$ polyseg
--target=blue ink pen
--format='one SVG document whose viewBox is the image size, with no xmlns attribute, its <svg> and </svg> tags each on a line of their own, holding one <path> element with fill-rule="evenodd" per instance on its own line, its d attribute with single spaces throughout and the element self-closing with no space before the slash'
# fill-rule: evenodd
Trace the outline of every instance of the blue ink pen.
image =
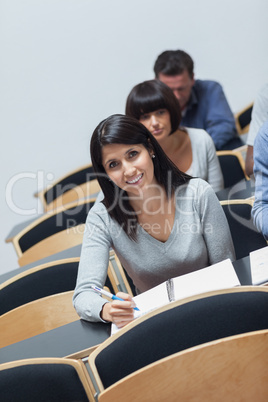
<svg viewBox="0 0 268 402">
<path fill-rule="evenodd" d="M 91 284 L 92 289 L 93 289 L 97 292 L 108 297 L 113 300 L 116 300 L 125 301 L 125 300 L 116 296 L 111 293 L 104 290 L 96 286 L 92 285 Z M 136 307 L 132 308 L 137 311 L 141 311 Z"/>
</svg>

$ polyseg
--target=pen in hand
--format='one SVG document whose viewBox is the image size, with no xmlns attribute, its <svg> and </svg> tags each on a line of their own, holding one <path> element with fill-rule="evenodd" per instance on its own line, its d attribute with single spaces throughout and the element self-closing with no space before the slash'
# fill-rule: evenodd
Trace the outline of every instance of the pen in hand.
<svg viewBox="0 0 268 402">
<path fill-rule="evenodd" d="M 123 299 L 118 297 L 107 291 L 105 291 L 105 290 L 93 285 L 91 285 L 91 288 L 97 292 L 108 297 L 113 300 L 115 300 L 126 301 Z M 136 307 L 132 308 L 137 311 L 141 311 Z"/>
</svg>

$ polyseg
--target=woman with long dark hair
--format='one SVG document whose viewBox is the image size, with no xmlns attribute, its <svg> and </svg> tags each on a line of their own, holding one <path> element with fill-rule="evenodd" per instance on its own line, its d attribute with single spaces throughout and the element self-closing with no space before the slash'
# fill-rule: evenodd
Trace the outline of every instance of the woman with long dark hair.
<svg viewBox="0 0 268 402">
<path fill-rule="evenodd" d="M 90 211 L 87 218 L 76 287 L 74 295 L 74 305 L 79 315 L 85 320 L 114 322 L 120 328 L 133 319 L 133 303 L 130 296 L 124 293 L 118 295 L 125 300 L 108 302 L 101 298 L 90 286 L 103 287 L 106 279 L 110 247 L 114 249 L 126 271 L 133 281 L 138 293 L 143 292 L 171 278 L 203 268 L 227 258 L 235 259 L 231 237 L 226 219 L 215 193 L 205 181 L 190 176 L 182 172 L 171 162 L 150 132 L 136 119 L 122 115 L 113 115 L 101 122 L 93 132 L 90 146 L 92 163 L 104 196 L 102 202 L 96 203 Z"/>
<path fill-rule="evenodd" d="M 157 80 L 149 80 L 136 85 L 131 91 L 128 96 L 126 104 L 126 114 L 139 120 L 152 133 L 167 155 L 180 170 L 193 176 L 201 178 L 207 181 L 216 192 L 223 188 L 223 178 L 214 143 L 209 134 L 203 129 L 184 127 L 180 126 L 181 118 L 180 104 L 170 88 L 162 82 Z"/>
</svg>

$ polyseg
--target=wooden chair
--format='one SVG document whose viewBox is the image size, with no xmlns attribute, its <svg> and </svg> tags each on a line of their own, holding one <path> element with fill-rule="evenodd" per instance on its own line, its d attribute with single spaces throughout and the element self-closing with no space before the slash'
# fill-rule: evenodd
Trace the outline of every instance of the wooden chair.
<svg viewBox="0 0 268 402">
<path fill-rule="evenodd" d="M 79 320 L 79 318 L 72 304 L 73 291 L 69 291 L 52 295 L 38 299 L 18 307 L 0 316 L 0 331 L 1 335 L 0 340 L 0 347 L 4 347 L 11 344 L 15 343 L 69 323 Z"/>
<path fill-rule="evenodd" d="M 173 354 L 204 343 L 231 336 L 253 331 L 268 329 L 268 287 L 247 286 L 249 287 L 238 287 L 205 293 L 173 302 L 138 318 L 126 326 L 100 345 L 89 357 L 89 366 L 91 374 L 97 393 L 101 392 L 123 378 L 150 364 Z"/>
<path fill-rule="evenodd" d="M 38 260 L 82 243 L 84 228 L 87 215 L 90 209 L 95 204 L 95 199 L 83 200 L 69 204 L 55 211 L 49 212 L 31 223 L 15 236 L 7 240 L 12 242 L 19 258 L 18 261 L 20 266 L 28 264 Z"/>
<path fill-rule="evenodd" d="M 239 135 L 245 134 L 249 131 L 249 127 L 251 120 L 252 111 L 253 107 L 253 102 L 246 107 L 242 109 L 242 110 L 235 114 L 235 120 L 237 131 Z"/>
<path fill-rule="evenodd" d="M 34 267 L 12 277 L 0 285 L 0 315 L 5 314 L 5 313 L 22 305 L 41 298 L 55 294 L 64 292 L 74 290 L 76 283 L 79 260 L 79 257 L 75 257 L 51 262 Z"/>
<path fill-rule="evenodd" d="M 208 402 L 237 401 L 250 402 L 254 400 L 263 402 L 268 400 L 268 330 L 263 330 L 234 336 L 200 345 L 164 358 L 135 372 L 103 391 L 99 396 L 99 402 L 118 401 L 116 402 L 131 401 L 145 402 L 150 401 L 204 401 Z"/>
<path fill-rule="evenodd" d="M 16 275 L 0 285 L 0 315 L 4 314 L 9 311 L 29 302 L 54 294 L 74 290 L 76 284 L 78 268 L 80 257 L 76 257 L 51 262 L 34 267 Z M 133 296 L 133 294 L 123 268 L 118 258 L 113 250 L 110 250 L 108 273 L 105 285 L 111 292 L 116 293 L 120 291 L 126 292 Z"/>
<path fill-rule="evenodd" d="M 77 169 L 63 176 L 52 184 L 43 190 L 34 195 L 41 200 L 45 212 L 62 207 L 62 206 L 75 201 L 95 196 L 100 191 L 100 187 L 93 169 L 92 165 L 88 164 Z"/>
<path fill-rule="evenodd" d="M 242 159 L 244 162 L 243 166 L 245 169 L 245 163 L 246 157 L 248 146 L 249 145 L 245 144 L 241 146 L 232 150 L 233 152 L 238 153 L 239 153 L 242 158 Z"/>
<path fill-rule="evenodd" d="M 267 246 L 267 242 L 261 233 L 257 229 L 253 224 L 253 220 L 251 214 L 252 206 L 254 201 L 251 197 L 250 199 L 240 200 L 230 200 L 220 201 L 225 214 L 229 225 L 234 246 L 236 255 L 236 259 L 240 259 L 244 257 L 249 255 L 250 252 L 261 248 Z"/>
<path fill-rule="evenodd" d="M 217 151 L 216 153 L 218 157 L 222 172 L 224 180 L 224 188 L 230 187 L 244 179 L 250 180 L 249 179 L 245 172 L 245 162 L 242 156 L 240 151 L 230 150 L 232 151 Z"/>
<path fill-rule="evenodd" d="M 72 402 L 77 401 L 81 402 L 94 401 L 94 397 L 91 389 L 88 375 L 84 365 L 80 360 L 57 358 L 33 358 L 5 363 L 0 365 L 0 388 L 1 402 L 63 402 Z"/>
</svg>

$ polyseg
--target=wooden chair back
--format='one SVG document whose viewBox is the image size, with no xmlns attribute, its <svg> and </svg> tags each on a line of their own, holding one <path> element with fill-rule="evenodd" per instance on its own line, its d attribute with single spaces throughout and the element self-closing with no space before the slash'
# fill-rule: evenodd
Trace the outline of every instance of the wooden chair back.
<svg viewBox="0 0 268 402">
<path fill-rule="evenodd" d="M 217 151 L 216 153 L 218 157 L 222 172 L 224 181 L 224 188 L 230 187 L 234 185 L 240 181 L 245 179 L 249 181 L 249 177 L 245 174 L 245 162 L 240 151 L 231 150 L 229 151 Z"/>
<path fill-rule="evenodd" d="M 38 401 L 65 402 L 71 402 L 76 401 L 83 402 L 94 401 L 94 396 L 90 387 L 90 380 L 84 364 L 81 360 L 58 358 L 32 358 L 5 363 L 0 365 L 0 393 L 2 402 L 34 402 Z"/>
<path fill-rule="evenodd" d="M 88 164 L 68 173 L 57 180 L 46 188 L 35 194 L 41 201 L 45 212 L 60 208 L 64 205 L 75 201 L 93 197 L 100 191 L 100 187 L 93 169 L 92 164 Z"/>
<path fill-rule="evenodd" d="M 220 201 L 228 222 L 230 229 L 235 250 L 236 255 L 236 259 L 240 259 L 248 256 L 250 252 L 261 248 L 267 246 L 267 242 L 261 233 L 257 229 L 253 224 L 253 220 L 251 214 L 252 206 L 254 201 L 253 197 L 248 199 L 234 200 L 226 200 Z"/>
<path fill-rule="evenodd" d="M 18 265 L 23 266 L 47 257 L 65 250 L 72 247 L 82 244 L 83 238 L 84 229 L 85 225 L 81 224 L 73 228 L 67 229 L 55 234 L 50 236 L 45 239 L 34 245 L 23 253 L 21 255 L 18 259 Z"/>
<path fill-rule="evenodd" d="M 78 257 L 49 262 L 26 270 L 12 277 L 0 285 L 0 315 L 1 315 L 22 305 L 38 299 L 58 293 L 74 290 L 76 283 L 79 262 L 80 258 Z"/>
<path fill-rule="evenodd" d="M 263 402 L 268 400 L 268 330 L 263 330 L 230 337 L 194 347 L 167 357 L 141 369 L 103 391 L 99 396 L 99 402 L 108 402 L 113 401 L 122 402 L 127 400 L 143 402 L 152 401 L 205 401 L 209 402 L 236 401 L 250 402 L 254 400 Z"/>
<path fill-rule="evenodd" d="M 90 209 L 95 203 L 96 199 L 90 199 L 76 202 L 63 207 L 55 211 L 49 212 L 31 223 L 11 239 L 12 242 L 19 258 L 18 262 L 20 266 L 28 264 L 51 255 L 82 243 L 85 222 Z"/>
<path fill-rule="evenodd" d="M 0 340 L 0 347 L 4 347 L 8 345 L 12 344 L 59 327 L 80 319 L 73 306 L 72 301 L 73 291 L 69 291 L 48 296 L 31 302 L 18 307 L 0 316 L 0 331 L 1 335 Z"/>
<path fill-rule="evenodd" d="M 251 120 L 252 113 L 253 107 L 253 102 L 251 103 L 240 111 L 235 114 L 235 120 L 237 131 L 239 135 L 245 134 L 249 131 L 249 127 Z"/>
<path fill-rule="evenodd" d="M 74 290 L 76 285 L 77 276 L 80 257 L 74 257 L 50 262 L 28 269 L 0 284 L 0 315 L 4 314 L 9 311 L 29 302 L 54 294 Z M 108 272 L 105 285 L 113 294 L 121 291 L 128 293 L 133 296 L 132 290 L 130 286 L 124 270 L 114 250 L 110 250 L 109 259 Z"/>
</svg>

